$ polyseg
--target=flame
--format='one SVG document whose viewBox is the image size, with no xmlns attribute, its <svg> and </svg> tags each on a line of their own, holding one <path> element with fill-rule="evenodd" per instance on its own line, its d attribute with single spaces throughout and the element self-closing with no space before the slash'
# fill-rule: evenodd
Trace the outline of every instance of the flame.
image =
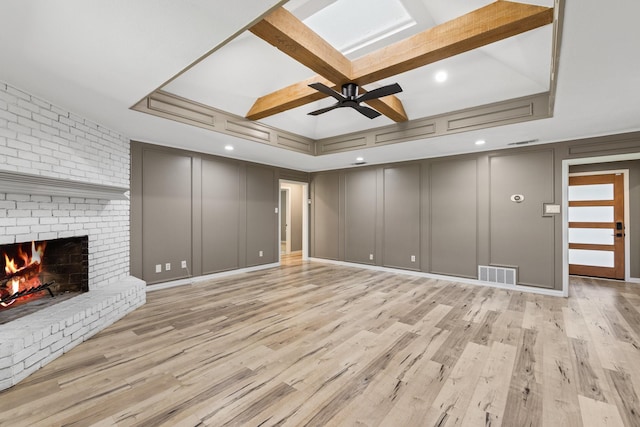
<svg viewBox="0 0 640 427">
<path fill-rule="evenodd" d="M 4 252 L 5 264 L 5 274 L 13 276 L 4 285 L 4 292 L 0 293 L 2 297 L 10 296 L 22 290 L 40 286 L 39 274 L 42 269 L 42 260 L 47 242 L 41 242 L 37 245 L 32 241 L 30 255 L 23 251 L 22 246 L 18 246 L 16 258 L 9 258 L 8 254 Z M 10 301 L 0 303 L 0 307 L 7 307 L 15 302 L 15 299 Z M 25 270 L 29 267 L 29 271 L 25 271 L 25 275 L 20 275 L 20 272 Z"/>
</svg>

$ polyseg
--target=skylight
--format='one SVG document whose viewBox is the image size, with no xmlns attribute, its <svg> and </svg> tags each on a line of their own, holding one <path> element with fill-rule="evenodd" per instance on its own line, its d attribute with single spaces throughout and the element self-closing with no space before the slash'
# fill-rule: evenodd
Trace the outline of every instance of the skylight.
<svg viewBox="0 0 640 427">
<path fill-rule="evenodd" d="M 375 5 L 369 0 L 338 0 L 304 20 L 304 23 L 342 53 L 347 55 L 406 29 L 416 25 L 416 21 L 411 16 L 399 0 L 376 0 Z"/>
</svg>

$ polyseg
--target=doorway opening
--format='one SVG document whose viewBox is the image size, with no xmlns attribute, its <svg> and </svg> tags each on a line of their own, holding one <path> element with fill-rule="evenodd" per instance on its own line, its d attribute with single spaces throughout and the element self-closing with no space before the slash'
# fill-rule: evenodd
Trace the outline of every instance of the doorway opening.
<svg viewBox="0 0 640 427">
<path fill-rule="evenodd" d="M 621 224 L 624 241 L 624 281 L 640 283 L 637 262 L 632 268 L 631 256 L 637 257 L 638 249 L 638 239 L 633 239 L 636 234 L 637 225 L 630 217 L 630 205 L 636 206 L 639 202 L 637 192 L 630 192 L 629 178 L 630 174 L 625 165 L 617 162 L 629 162 L 634 165 L 634 172 L 637 176 L 637 160 L 640 160 L 640 153 L 625 154 L 562 160 L 562 219 L 563 295 L 568 297 L 569 289 L 569 282 L 570 266 L 569 262 L 570 246 L 569 208 L 571 207 L 569 200 L 569 191 L 570 169 L 577 175 L 601 174 L 614 172 L 622 174 L 624 182 L 624 219 Z M 619 221 L 613 221 L 611 230 L 615 241 Z M 574 231 L 574 241 L 576 235 Z M 583 248 L 588 250 L 593 248 Z"/>
<path fill-rule="evenodd" d="M 308 184 L 294 181 L 284 180 L 280 180 L 280 184 L 279 193 L 280 197 L 279 204 L 279 259 L 282 260 L 282 257 L 300 257 L 304 260 L 308 259 Z"/>
<path fill-rule="evenodd" d="M 568 197 L 569 207 L 568 217 L 569 225 L 569 274 L 601 278 L 623 280 L 627 277 L 626 272 L 626 225 L 629 220 L 629 205 L 627 201 L 628 195 L 629 169 L 617 170 L 570 173 Z"/>
</svg>

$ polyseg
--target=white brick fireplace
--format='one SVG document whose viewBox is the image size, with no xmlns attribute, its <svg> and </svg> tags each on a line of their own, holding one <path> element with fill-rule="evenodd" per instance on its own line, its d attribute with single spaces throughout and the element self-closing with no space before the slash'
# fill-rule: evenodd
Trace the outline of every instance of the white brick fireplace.
<svg viewBox="0 0 640 427">
<path fill-rule="evenodd" d="M 6 84 L 0 81 L 0 244 L 86 235 L 89 240 L 89 292 L 0 326 L 0 390 L 10 387 L 44 365 L 111 324 L 145 302 L 145 282 L 129 276 L 129 201 L 123 194 L 129 187 L 130 152 L 128 139 L 115 132 Z"/>
</svg>

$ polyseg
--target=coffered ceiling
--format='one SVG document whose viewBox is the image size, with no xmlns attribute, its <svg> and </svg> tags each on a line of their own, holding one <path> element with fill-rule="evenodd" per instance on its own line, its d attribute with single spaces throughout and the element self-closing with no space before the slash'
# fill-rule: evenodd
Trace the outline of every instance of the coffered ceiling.
<svg viewBox="0 0 640 427">
<path fill-rule="evenodd" d="M 0 18 L 0 79 L 138 140 L 310 171 L 349 166 L 357 156 L 374 163 L 509 147 L 513 142 L 528 141 L 537 144 L 640 129 L 639 79 L 640 60 L 634 53 L 640 31 L 631 18 L 640 12 L 638 1 L 624 0 L 605 5 L 594 0 L 554 4 L 554 0 L 531 0 L 517 3 L 519 10 L 553 8 L 552 24 L 517 21 L 506 36 L 461 48 L 452 33 L 464 15 L 471 17 L 470 29 L 485 25 L 475 11 L 511 4 L 505 1 L 477 0 L 388 0 L 372 3 L 364 0 L 218 1 L 191 0 L 186 2 L 105 0 L 56 2 L 10 0 L 3 2 Z M 394 96 L 408 120 L 388 114 L 371 120 L 346 107 L 313 117 L 306 113 L 332 104 L 332 98 L 307 99 L 272 115 L 252 114 L 261 98 L 283 105 L 299 95 L 281 92 L 288 87 L 302 89 L 317 76 L 338 87 L 345 79 L 359 82 L 366 91 L 397 81 L 404 90 Z M 447 55 L 429 57 L 421 64 L 415 46 L 407 49 L 414 63 L 404 69 L 392 63 L 401 50 L 386 47 L 442 28 L 454 20 L 458 23 L 440 34 L 452 47 Z M 282 6 L 285 19 L 280 35 L 264 25 Z M 396 67 L 391 73 L 377 72 L 387 59 Z M 311 43 L 310 53 L 301 54 L 296 42 Z M 329 47 L 319 52 L 315 34 L 324 39 Z M 289 26 L 299 24 L 310 30 L 297 33 Z M 439 72 L 446 72 L 446 81 L 435 80 Z M 487 141 L 482 147 L 473 143 L 480 139 Z M 223 149 L 227 144 L 234 147 L 232 153 Z M 150 112 L 149 106 L 162 107 Z"/>
</svg>

